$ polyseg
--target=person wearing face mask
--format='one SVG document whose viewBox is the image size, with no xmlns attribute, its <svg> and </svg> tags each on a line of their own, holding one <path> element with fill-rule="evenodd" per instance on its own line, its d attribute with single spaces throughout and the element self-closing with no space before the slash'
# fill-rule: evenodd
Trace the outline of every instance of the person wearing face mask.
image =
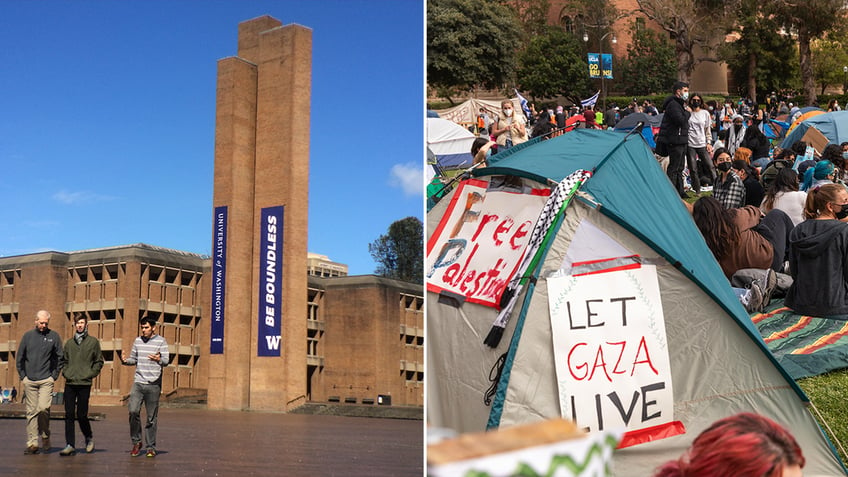
<svg viewBox="0 0 848 477">
<path fill-rule="evenodd" d="M 790 273 L 794 280 L 787 293 L 785 304 L 798 314 L 821 317 L 848 314 L 848 222 L 848 190 L 840 184 L 826 184 L 812 189 L 808 192 L 804 213 L 806 220 L 794 228 L 790 234 L 789 261 Z"/>
<path fill-rule="evenodd" d="M 742 207 L 745 203 L 746 195 L 746 189 L 741 179 L 732 169 L 731 156 L 726 149 L 720 148 L 715 151 L 714 160 L 718 174 L 716 182 L 713 189 L 713 197 L 726 209 L 730 209 Z"/>
<path fill-rule="evenodd" d="M 661 156 L 668 156 L 669 160 L 667 170 L 667 174 L 678 195 L 682 198 L 686 198 L 682 173 L 685 166 L 690 114 L 685 105 L 689 97 L 688 83 L 678 81 L 674 84 L 671 95 L 666 98 L 662 107 L 664 114 L 661 122 L 659 134 L 656 139 L 657 147 L 657 153 Z"/>
<path fill-rule="evenodd" d="M 841 109 L 838 103 L 838 100 L 834 99 L 833 99 L 831 100 L 830 100 L 827 106 L 827 112 L 840 111 Z"/>
<path fill-rule="evenodd" d="M 707 138 L 711 137 L 710 128 L 710 113 L 703 109 L 703 101 L 700 95 L 694 94 L 688 99 L 691 112 L 688 123 L 688 136 L 687 161 L 694 193 L 700 194 L 702 182 L 710 185 L 714 183 L 716 178 L 716 171 L 711 158 L 712 148 Z M 702 170 L 704 176 L 702 181 Z"/>
<path fill-rule="evenodd" d="M 744 120 L 742 116 L 737 114 L 732 117 L 732 124 L 728 130 L 728 136 L 726 144 L 725 142 L 725 147 L 732 156 L 738 148 L 741 147 L 745 134 Z"/>
<path fill-rule="evenodd" d="M 737 113 L 730 99 L 727 99 L 724 104 L 723 108 L 721 109 L 719 114 L 721 122 L 721 129 L 724 130 L 728 129 L 732 126 L 733 118 Z"/>
<path fill-rule="evenodd" d="M 497 123 L 493 126 L 492 134 L 496 139 L 498 146 L 498 150 L 505 149 L 521 143 L 526 142 L 527 138 L 526 124 L 522 115 L 515 113 L 511 99 L 502 101 L 502 114 L 498 119 Z"/>
</svg>

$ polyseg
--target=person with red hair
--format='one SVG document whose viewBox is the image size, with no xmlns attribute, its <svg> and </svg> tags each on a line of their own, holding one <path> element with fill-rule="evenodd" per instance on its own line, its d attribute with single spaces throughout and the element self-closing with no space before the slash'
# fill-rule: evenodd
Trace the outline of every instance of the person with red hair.
<svg viewBox="0 0 848 477">
<path fill-rule="evenodd" d="M 663 465 L 655 472 L 654 477 L 713 477 L 718 476 L 731 477 L 735 476 L 778 477 L 801 477 L 805 460 L 802 451 L 792 434 L 780 425 L 766 417 L 751 413 L 740 413 L 717 421 L 697 437 L 688 451 L 678 460 L 670 461 Z"/>
</svg>

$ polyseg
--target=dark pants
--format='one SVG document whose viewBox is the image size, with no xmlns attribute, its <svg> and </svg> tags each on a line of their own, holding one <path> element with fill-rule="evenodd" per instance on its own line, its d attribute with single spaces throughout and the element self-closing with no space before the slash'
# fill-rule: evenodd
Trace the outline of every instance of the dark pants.
<svg viewBox="0 0 848 477">
<path fill-rule="evenodd" d="M 773 262 L 771 268 L 777 272 L 783 272 L 785 263 L 788 259 L 789 249 L 789 235 L 794 227 L 793 223 L 786 213 L 778 209 L 772 209 L 763 218 L 755 230 L 768 240 L 772 244 L 774 253 Z"/>
<path fill-rule="evenodd" d="M 700 187 L 703 185 L 714 185 L 716 178 L 716 171 L 712 160 L 705 147 L 693 148 L 695 147 L 687 147 L 687 164 L 690 171 L 690 177 L 692 177 L 692 186 L 696 193 L 700 193 Z"/>
<path fill-rule="evenodd" d="M 669 161 L 667 169 L 667 174 L 672 184 L 680 197 L 686 198 L 684 188 L 684 181 L 682 175 L 685 165 L 687 144 L 668 144 L 667 146 Z"/>
<path fill-rule="evenodd" d="M 88 415 L 91 385 L 72 385 L 66 384 L 64 391 L 65 423 L 65 436 L 67 444 L 75 448 L 75 419 L 79 422 L 80 429 L 87 442 L 92 436 L 92 431 Z"/>
<path fill-rule="evenodd" d="M 161 392 L 161 385 L 157 384 L 142 384 L 134 381 L 131 391 L 128 405 L 129 411 L 129 419 L 131 438 L 133 444 L 142 442 L 141 409 L 142 402 L 144 402 L 146 410 L 146 419 L 144 430 L 147 449 L 156 449 L 156 439 L 158 415 L 159 400 Z"/>
</svg>

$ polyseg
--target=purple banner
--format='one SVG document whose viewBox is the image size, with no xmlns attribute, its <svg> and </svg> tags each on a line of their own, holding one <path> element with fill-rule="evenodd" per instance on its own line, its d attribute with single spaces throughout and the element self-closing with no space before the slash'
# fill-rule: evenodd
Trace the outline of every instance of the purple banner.
<svg viewBox="0 0 848 477">
<path fill-rule="evenodd" d="M 283 237 L 283 226 L 284 206 L 261 208 L 260 231 L 259 270 L 258 351 L 258 356 L 280 356 L 282 295 Z"/>
<path fill-rule="evenodd" d="M 224 327 L 225 305 L 227 237 L 227 217 L 228 211 L 227 206 L 215 207 L 213 234 L 212 279 L 211 324 L 211 333 L 210 354 L 224 354 Z"/>
</svg>

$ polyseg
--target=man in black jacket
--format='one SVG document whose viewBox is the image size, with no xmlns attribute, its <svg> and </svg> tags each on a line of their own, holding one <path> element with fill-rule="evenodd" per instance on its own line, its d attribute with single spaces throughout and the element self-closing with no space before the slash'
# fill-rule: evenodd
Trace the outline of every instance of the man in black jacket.
<svg viewBox="0 0 848 477">
<path fill-rule="evenodd" d="M 688 141 L 688 121 L 691 113 L 686 109 L 685 103 L 688 99 L 689 92 L 688 83 L 678 81 L 674 84 L 671 95 L 664 100 L 663 107 L 664 114 L 656 143 L 664 143 L 669 159 L 667 174 L 673 186 L 682 198 L 686 198 L 682 174 L 686 159 L 686 149 Z"/>
</svg>

